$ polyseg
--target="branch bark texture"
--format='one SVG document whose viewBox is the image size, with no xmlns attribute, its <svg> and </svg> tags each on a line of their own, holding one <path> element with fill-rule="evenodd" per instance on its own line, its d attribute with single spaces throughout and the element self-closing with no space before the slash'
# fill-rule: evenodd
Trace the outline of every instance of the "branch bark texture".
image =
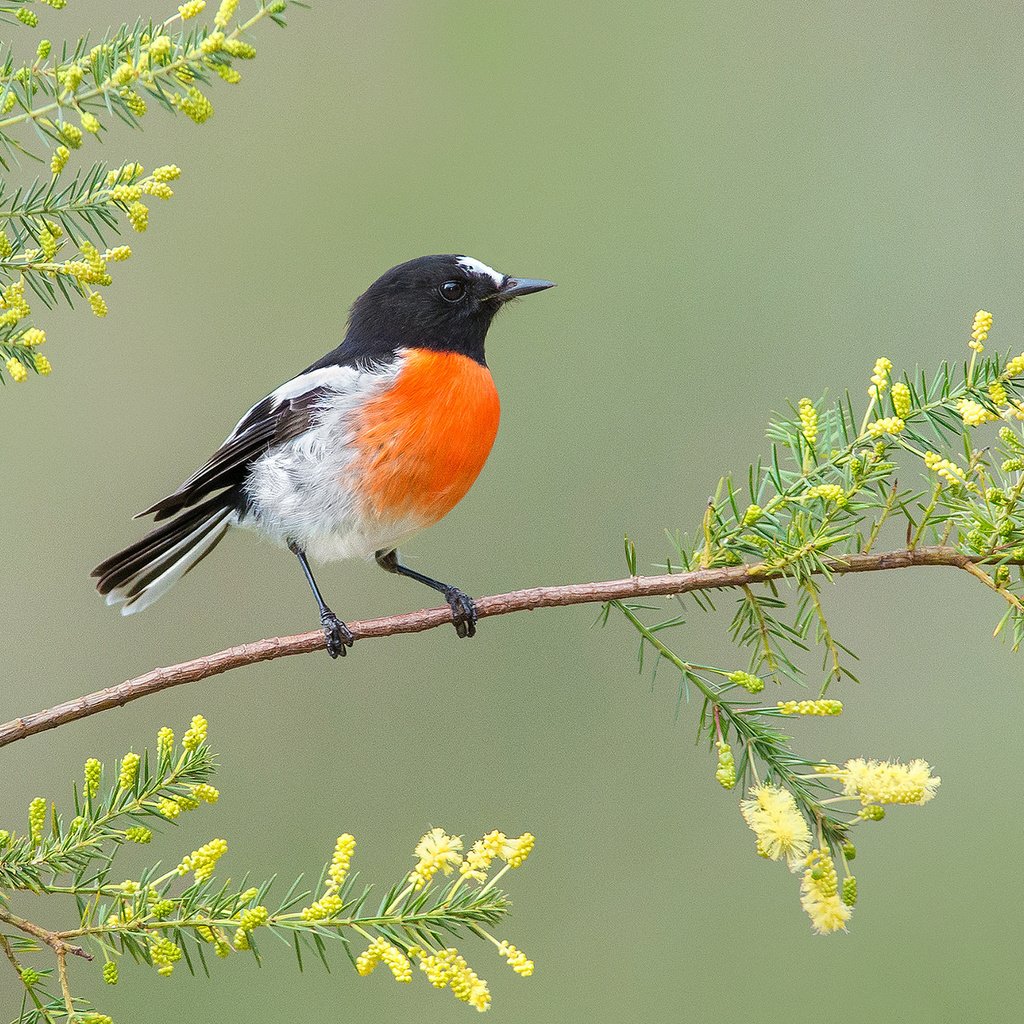
<svg viewBox="0 0 1024 1024">
<path fill-rule="evenodd" d="M 247 665 L 322 650 L 325 645 L 323 633 L 318 630 L 297 635 L 259 640 L 171 666 L 155 669 L 119 684 L 0 725 L 0 747 L 173 687 L 209 678 Z M 631 577 L 610 581 L 529 588 L 475 600 L 480 619 L 535 609 L 622 600 L 755 585 L 784 575 L 757 564 L 704 569 L 664 575 Z M 980 556 L 972 557 L 947 546 L 923 546 L 918 548 L 866 554 L 855 554 L 828 562 L 829 571 L 837 575 L 918 567 L 954 567 L 982 577 L 991 588 L 998 589 L 988 575 L 978 570 L 975 563 L 986 560 Z M 451 623 L 451 611 L 446 607 L 348 623 L 357 641 L 420 632 Z"/>
</svg>

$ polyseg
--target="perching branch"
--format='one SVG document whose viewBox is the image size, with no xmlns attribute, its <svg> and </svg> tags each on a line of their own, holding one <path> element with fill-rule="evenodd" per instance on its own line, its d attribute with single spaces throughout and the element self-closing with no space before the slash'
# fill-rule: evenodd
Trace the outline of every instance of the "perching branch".
<svg viewBox="0 0 1024 1024">
<path fill-rule="evenodd" d="M 322 650 L 326 644 L 320 630 L 287 637 L 270 638 L 229 648 L 208 656 L 157 669 L 108 688 L 66 702 L 0 726 L 0 747 L 163 690 L 218 675 L 247 665 Z M 767 570 L 760 564 L 705 569 L 654 576 L 639 576 L 610 581 L 531 588 L 477 599 L 476 606 L 480 618 L 545 608 L 681 594 L 698 591 L 745 587 L 783 577 L 784 570 Z M 918 548 L 856 555 L 826 561 L 827 571 L 838 575 L 914 567 L 941 566 L 958 568 L 980 578 L 1011 602 L 1018 600 L 977 567 L 977 563 L 1024 564 L 1023 560 L 966 554 L 948 546 L 926 546 Z M 436 608 L 347 624 L 358 640 L 421 632 L 452 622 L 449 608 Z"/>
</svg>

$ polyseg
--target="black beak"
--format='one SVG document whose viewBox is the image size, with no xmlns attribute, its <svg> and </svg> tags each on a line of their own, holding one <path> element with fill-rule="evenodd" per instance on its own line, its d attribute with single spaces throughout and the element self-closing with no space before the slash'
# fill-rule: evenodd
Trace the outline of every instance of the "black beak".
<svg viewBox="0 0 1024 1024">
<path fill-rule="evenodd" d="M 503 302 L 514 298 L 548 289 L 555 286 L 555 283 L 547 280 L 507 277 L 499 289 L 492 297 L 498 301 Z"/>
</svg>

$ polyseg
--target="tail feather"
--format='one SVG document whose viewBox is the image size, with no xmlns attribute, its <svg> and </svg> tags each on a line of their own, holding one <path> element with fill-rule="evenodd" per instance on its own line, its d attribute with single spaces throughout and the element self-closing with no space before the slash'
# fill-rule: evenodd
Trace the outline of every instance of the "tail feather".
<svg viewBox="0 0 1024 1024">
<path fill-rule="evenodd" d="M 153 530 L 139 541 L 109 558 L 94 569 L 92 575 L 98 577 L 97 590 L 106 597 L 108 604 L 120 604 L 124 616 L 144 609 L 162 596 L 217 545 L 235 520 L 236 513 L 233 507 L 225 503 L 223 495 L 187 510 Z"/>
</svg>

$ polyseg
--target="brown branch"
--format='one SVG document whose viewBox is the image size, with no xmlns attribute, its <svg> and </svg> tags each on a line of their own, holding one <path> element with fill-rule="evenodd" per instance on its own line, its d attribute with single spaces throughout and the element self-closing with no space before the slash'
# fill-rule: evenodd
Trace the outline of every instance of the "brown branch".
<svg viewBox="0 0 1024 1024">
<path fill-rule="evenodd" d="M 270 638 L 226 649 L 208 656 L 162 668 L 0 726 L 0 747 L 175 686 L 204 679 L 247 665 L 320 650 L 326 645 L 321 630 L 288 637 Z M 781 577 L 783 573 L 758 564 L 703 569 L 682 573 L 630 578 L 594 583 L 539 587 L 477 599 L 475 603 L 480 618 L 538 609 L 748 586 Z M 970 556 L 944 545 L 869 554 L 854 554 L 827 562 L 830 573 L 843 574 L 928 566 L 955 567 L 986 579 L 990 587 L 1008 595 L 973 564 L 987 559 L 981 556 Z M 358 640 L 420 632 L 452 622 L 449 608 L 437 608 L 347 624 Z"/>
<path fill-rule="evenodd" d="M 49 931 L 30 921 L 0 908 L 0 920 L 7 923 L 39 940 L 52 948 L 59 958 L 64 958 L 68 953 L 92 961 L 95 957 L 80 946 L 67 943 L 58 933 Z"/>
</svg>

